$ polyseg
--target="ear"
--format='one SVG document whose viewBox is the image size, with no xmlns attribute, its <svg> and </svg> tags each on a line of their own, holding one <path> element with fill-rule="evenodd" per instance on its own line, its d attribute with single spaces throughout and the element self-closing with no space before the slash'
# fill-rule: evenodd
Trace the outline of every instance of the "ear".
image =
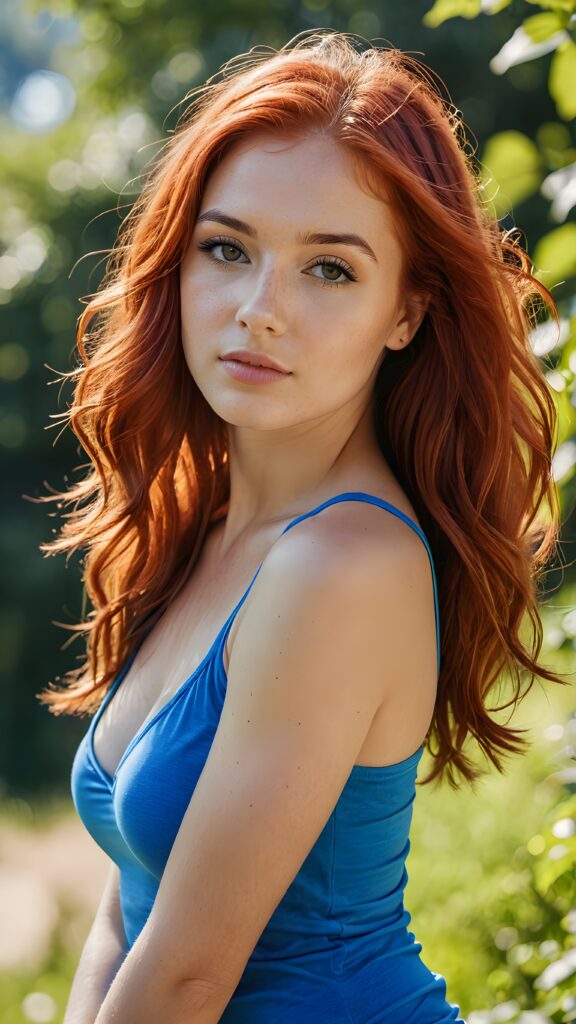
<svg viewBox="0 0 576 1024">
<path fill-rule="evenodd" d="M 386 342 L 386 346 L 393 349 L 403 349 L 409 344 L 419 327 L 427 310 L 431 296 L 427 293 L 414 293 L 404 301 L 404 307 L 401 311 L 400 316 L 392 333 Z"/>
</svg>

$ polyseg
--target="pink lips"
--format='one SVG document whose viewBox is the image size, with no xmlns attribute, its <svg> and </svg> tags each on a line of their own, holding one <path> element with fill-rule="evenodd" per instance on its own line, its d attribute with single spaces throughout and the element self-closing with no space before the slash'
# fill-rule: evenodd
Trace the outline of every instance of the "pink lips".
<svg viewBox="0 0 576 1024">
<path fill-rule="evenodd" d="M 284 373 L 289 373 L 280 364 L 264 353 L 241 349 L 228 352 L 222 357 L 225 360 L 231 360 L 243 362 L 252 365 L 266 367 Z"/>
<path fill-rule="evenodd" d="M 235 359 L 227 358 L 221 360 L 228 373 L 235 379 L 244 383 L 255 384 L 262 384 L 269 383 L 286 379 L 290 376 L 290 373 L 268 367 L 252 365 L 249 363 Z"/>
</svg>

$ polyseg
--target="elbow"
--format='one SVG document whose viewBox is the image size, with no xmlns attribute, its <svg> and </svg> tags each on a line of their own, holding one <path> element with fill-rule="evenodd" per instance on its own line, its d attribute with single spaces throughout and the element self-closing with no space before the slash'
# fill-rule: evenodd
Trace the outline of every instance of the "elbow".
<svg viewBox="0 0 576 1024">
<path fill-rule="evenodd" d="M 164 1015 L 164 1019 L 168 1019 L 176 1024 L 218 1024 L 223 1013 L 231 998 L 233 991 L 229 985 L 197 978 L 182 980 L 174 991 L 174 1007 L 173 1014 Z"/>
<path fill-rule="evenodd" d="M 145 978 L 140 970 L 123 976 L 120 970 L 97 1016 L 95 1024 L 156 1024 L 166 1021 L 170 1024 L 218 1024 L 223 1013 L 232 995 L 232 989 L 217 982 L 194 979 L 184 979 L 167 981 L 161 969 L 161 964 L 148 965 Z"/>
</svg>

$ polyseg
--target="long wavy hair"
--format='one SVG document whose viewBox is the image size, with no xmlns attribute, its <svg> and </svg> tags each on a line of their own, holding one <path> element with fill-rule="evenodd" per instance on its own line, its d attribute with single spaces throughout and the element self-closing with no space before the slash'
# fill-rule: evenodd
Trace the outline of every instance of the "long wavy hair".
<svg viewBox="0 0 576 1024">
<path fill-rule="evenodd" d="M 376 46 L 350 34 L 322 30 L 299 35 L 279 50 L 261 46 L 226 63 L 207 83 L 189 94 L 177 128 L 143 176 L 142 191 L 121 226 L 101 283 L 78 320 L 78 365 L 60 378 L 74 381 L 73 401 L 60 417 L 70 426 L 90 458 L 88 473 L 66 490 L 37 499 L 71 506 L 56 538 L 40 546 L 46 556 L 84 549 L 83 584 L 93 608 L 83 622 L 63 627 L 88 636 L 82 665 L 36 696 L 55 714 L 94 712 L 125 661 L 189 577 L 211 525 L 227 514 L 229 474 L 226 425 L 205 400 L 185 364 L 180 330 L 179 265 L 187 249 L 207 179 L 229 148 L 248 133 L 265 129 L 301 135 L 322 131 L 350 153 L 359 174 L 375 196 L 390 200 L 404 259 L 402 289 L 432 296 L 421 324 L 406 350 L 386 352 L 374 390 L 374 418 L 380 449 L 414 506 L 432 549 L 438 576 L 442 663 L 434 714 L 426 740 L 433 766 L 421 785 L 445 774 L 455 789 L 457 772 L 472 785 L 484 773 L 462 750 L 470 735 L 501 773 L 503 752 L 521 753 L 530 742 L 489 713 L 518 705 L 539 676 L 565 685 L 565 680 L 537 662 L 543 635 L 536 594 L 546 564 L 559 546 L 559 503 L 552 472 L 558 415 L 543 370 L 530 345 L 530 331 L 544 319 L 560 320 L 551 293 L 531 275 L 531 263 L 514 232 L 504 232 L 491 214 L 459 112 L 445 99 L 427 67 L 397 48 Z M 512 700 L 498 708 L 487 708 L 488 693 L 505 677 L 513 686 Z M 519 636 L 527 615 L 532 625 L 531 645 Z"/>
</svg>

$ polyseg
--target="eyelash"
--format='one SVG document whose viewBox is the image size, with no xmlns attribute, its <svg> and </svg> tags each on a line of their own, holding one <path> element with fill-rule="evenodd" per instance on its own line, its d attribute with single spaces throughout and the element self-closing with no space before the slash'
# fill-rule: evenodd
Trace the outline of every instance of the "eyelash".
<svg viewBox="0 0 576 1024">
<path fill-rule="evenodd" d="M 218 236 L 199 243 L 198 249 L 205 251 L 207 255 L 215 264 L 227 266 L 233 266 L 237 261 L 228 261 L 219 259 L 213 255 L 213 250 L 220 245 L 227 245 L 236 249 L 244 255 L 247 255 L 242 247 L 234 240 L 225 236 Z M 338 267 L 344 274 L 347 280 L 343 281 L 331 281 L 317 277 L 321 285 L 331 287 L 339 287 L 347 284 L 348 282 L 357 280 L 350 266 L 344 261 L 337 257 L 320 257 L 310 266 L 326 265 Z"/>
</svg>

